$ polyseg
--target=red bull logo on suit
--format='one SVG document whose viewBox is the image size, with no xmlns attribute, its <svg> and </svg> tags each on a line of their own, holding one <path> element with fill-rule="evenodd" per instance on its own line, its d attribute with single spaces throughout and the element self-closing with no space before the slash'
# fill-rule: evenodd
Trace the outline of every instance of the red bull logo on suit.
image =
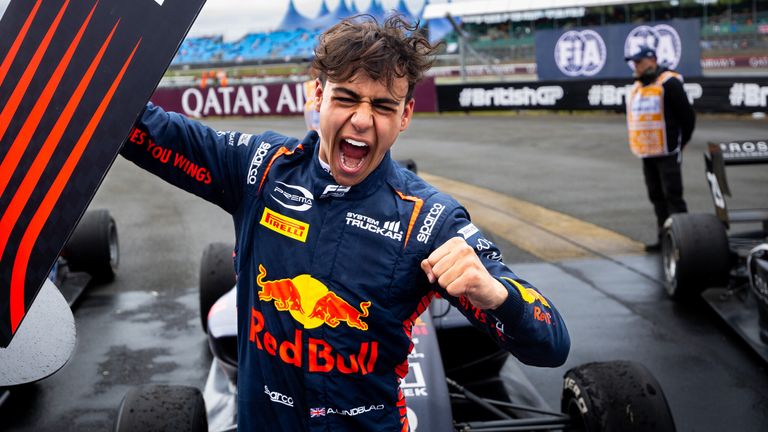
<svg viewBox="0 0 768 432">
<path fill-rule="evenodd" d="M 362 320 L 369 315 L 370 301 L 361 302 L 356 308 L 337 294 L 329 290 L 323 283 L 307 274 L 300 275 L 289 279 L 266 280 L 267 271 L 263 265 L 259 265 L 257 284 L 261 289 L 258 293 L 259 301 L 272 303 L 276 310 L 283 312 L 289 312 L 293 319 L 301 323 L 304 329 L 311 329 L 326 325 L 335 329 L 342 323 L 351 329 L 368 331 L 368 324 Z M 292 339 L 280 340 L 267 330 L 263 313 L 251 307 L 249 339 L 257 349 L 265 351 L 287 363 L 299 367 L 306 365 L 309 372 L 329 372 L 335 370 L 345 374 L 367 374 L 373 371 L 378 355 L 378 341 L 362 342 L 354 352 L 341 352 L 326 340 L 309 337 L 307 333 L 297 328 Z"/>
<path fill-rule="evenodd" d="M 265 281 L 266 271 L 263 265 L 259 265 L 259 274 L 257 278 L 257 284 L 261 289 L 258 294 L 260 300 L 274 303 L 275 308 L 280 311 L 289 311 L 294 319 L 302 323 L 305 328 L 310 329 L 326 324 L 334 328 L 343 322 L 350 327 L 365 331 L 369 328 L 362 319 L 369 315 L 368 309 L 371 305 L 370 301 L 361 302 L 358 309 L 330 290 L 321 282 L 307 274 L 300 275 L 294 278 Z"/>
</svg>

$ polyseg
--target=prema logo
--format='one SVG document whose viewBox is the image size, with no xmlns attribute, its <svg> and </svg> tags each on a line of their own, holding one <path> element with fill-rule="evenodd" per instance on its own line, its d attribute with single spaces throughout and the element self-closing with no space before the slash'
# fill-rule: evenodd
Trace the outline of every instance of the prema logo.
<svg viewBox="0 0 768 432">
<path fill-rule="evenodd" d="M 311 192 L 307 189 L 301 186 L 287 184 L 282 182 L 276 181 L 277 184 L 274 189 L 272 196 L 279 204 L 286 208 L 298 211 L 305 211 L 312 208 L 314 198 Z"/>
<path fill-rule="evenodd" d="M 584 30 L 580 31 L 570 30 L 561 35 L 556 44 L 554 55 L 556 64 L 562 73 L 570 77 L 585 76 L 594 76 L 602 70 L 605 64 L 607 56 L 607 51 L 605 43 L 601 36 L 595 30 Z"/>
<path fill-rule="evenodd" d="M 625 41 L 624 50 L 625 58 L 638 52 L 641 46 L 647 46 L 655 49 L 658 63 L 669 68 L 673 69 L 677 67 L 680 61 L 682 53 L 682 45 L 680 37 L 676 30 L 671 26 L 665 24 L 661 24 L 652 27 L 644 25 L 634 28 L 628 35 Z M 627 63 L 631 70 L 635 70 L 631 61 Z"/>
</svg>

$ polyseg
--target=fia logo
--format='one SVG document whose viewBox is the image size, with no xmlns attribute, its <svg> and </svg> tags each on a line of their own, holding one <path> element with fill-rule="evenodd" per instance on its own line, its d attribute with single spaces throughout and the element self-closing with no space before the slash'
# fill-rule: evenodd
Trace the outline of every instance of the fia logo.
<svg viewBox="0 0 768 432">
<path fill-rule="evenodd" d="M 679 64 L 682 52 L 681 40 L 679 35 L 673 27 L 665 24 L 661 24 L 652 27 L 644 25 L 636 27 L 629 33 L 625 41 L 624 48 L 625 57 L 628 57 L 638 52 L 641 46 L 647 46 L 653 48 L 656 52 L 658 64 L 674 70 Z M 627 62 L 630 69 L 634 70 L 633 62 Z"/>
<path fill-rule="evenodd" d="M 556 44 L 554 54 L 556 63 L 561 72 L 570 77 L 585 76 L 593 76 L 600 72 L 605 64 L 607 53 L 605 43 L 601 36 L 596 32 L 592 30 L 580 30 L 582 31 L 570 30 L 561 35 Z"/>
</svg>

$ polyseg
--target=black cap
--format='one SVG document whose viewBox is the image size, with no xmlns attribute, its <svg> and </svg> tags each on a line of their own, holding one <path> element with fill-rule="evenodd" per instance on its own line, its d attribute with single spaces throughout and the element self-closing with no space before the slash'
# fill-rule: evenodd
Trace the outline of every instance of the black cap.
<svg viewBox="0 0 768 432">
<path fill-rule="evenodd" d="M 656 53 L 654 49 L 648 46 L 641 46 L 638 51 L 631 55 L 625 57 L 625 61 L 634 61 L 636 62 L 644 58 L 656 58 Z"/>
</svg>

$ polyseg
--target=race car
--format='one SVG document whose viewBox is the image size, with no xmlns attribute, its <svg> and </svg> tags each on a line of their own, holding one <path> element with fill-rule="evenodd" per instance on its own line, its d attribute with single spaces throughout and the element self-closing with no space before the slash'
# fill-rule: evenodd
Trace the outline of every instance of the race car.
<svg viewBox="0 0 768 432">
<path fill-rule="evenodd" d="M 110 282 L 115 276 L 119 263 L 119 248 L 117 226 L 109 211 L 104 209 L 86 211 L 53 266 L 36 302 L 32 305 L 11 344 L 6 348 L 0 348 L 0 363 L 4 366 L 0 372 L 0 406 L 6 401 L 15 387 L 39 381 L 53 374 L 66 364 L 74 349 L 76 337 L 72 310 L 85 289 L 91 285 Z"/>
<path fill-rule="evenodd" d="M 589 431 L 675 431 L 673 418 L 660 384 L 646 368 L 636 362 L 622 361 L 584 364 L 569 370 L 564 378 L 560 411 L 556 412 L 538 404 L 528 405 L 519 401 L 543 399 L 538 395 L 525 395 L 525 389 L 535 392 L 532 385 L 524 386 L 514 359 L 473 326 L 445 300 L 437 298 L 417 321 L 412 331 L 414 347 L 409 356 L 409 373 L 400 385 L 406 397 L 410 430 L 415 432 L 556 430 L 573 429 Z M 235 307 L 236 287 L 231 244 L 214 243 L 205 248 L 200 265 L 199 294 L 202 329 L 206 332 L 213 358 L 203 392 L 191 386 L 163 385 L 147 385 L 131 389 L 122 400 L 114 431 L 234 431 L 237 427 L 236 381 L 237 377 L 237 331 Z"/>
<path fill-rule="evenodd" d="M 706 169 L 706 175 L 715 209 L 715 214 L 674 214 L 665 222 L 662 235 L 662 260 L 666 290 L 670 297 L 677 301 L 685 301 L 701 296 L 763 359 L 768 360 L 768 318 L 764 317 L 766 304 L 766 292 L 759 272 L 765 259 L 765 244 L 768 240 L 768 208 L 729 209 L 726 203 L 726 196 L 732 196 L 727 180 L 725 167 L 761 164 L 768 164 L 768 139 L 717 143 L 710 143 L 704 156 Z M 735 224 L 747 224 L 758 225 L 758 229 L 728 233 Z"/>
</svg>

